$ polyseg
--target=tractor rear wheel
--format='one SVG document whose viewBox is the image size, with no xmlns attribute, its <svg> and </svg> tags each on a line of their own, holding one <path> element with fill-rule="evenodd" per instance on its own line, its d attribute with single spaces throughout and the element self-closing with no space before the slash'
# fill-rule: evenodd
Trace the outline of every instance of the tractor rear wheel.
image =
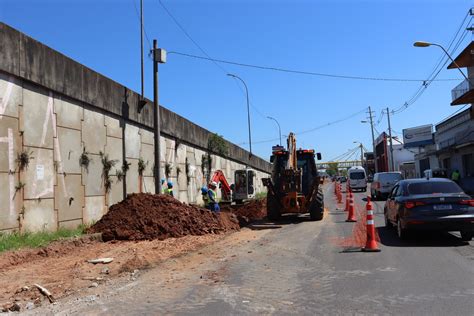
<svg viewBox="0 0 474 316">
<path fill-rule="evenodd" d="M 316 198 L 311 202 L 309 209 L 310 219 L 313 221 L 319 221 L 323 219 L 324 213 L 324 199 L 321 191 L 320 195 L 318 191 L 318 194 Z"/>
</svg>

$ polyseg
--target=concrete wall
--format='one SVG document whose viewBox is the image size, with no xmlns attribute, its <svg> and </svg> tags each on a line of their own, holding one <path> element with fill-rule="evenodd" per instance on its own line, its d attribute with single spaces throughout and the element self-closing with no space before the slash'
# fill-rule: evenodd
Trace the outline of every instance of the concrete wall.
<svg viewBox="0 0 474 316">
<path fill-rule="evenodd" d="M 137 110 L 138 94 L 72 60 L 0 22 L 0 231 L 20 230 L 24 231 L 55 230 L 61 227 L 75 227 L 80 224 L 96 221 L 107 211 L 109 206 L 123 199 L 124 194 L 135 192 L 153 192 L 154 142 L 151 105 L 150 101 L 140 114 Z M 201 203 L 200 188 L 206 182 L 202 169 L 202 158 L 206 153 L 210 132 L 161 106 L 162 136 L 160 140 L 162 176 L 167 163 L 171 168 L 169 180 L 173 181 L 175 196 L 183 202 L 192 203 Z M 247 166 L 256 170 L 256 192 L 264 191 L 261 181 L 270 171 L 270 163 L 256 156 L 249 157 L 249 153 L 234 144 L 228 143 L 229 153 L 225 156 L 212 154 L 212 171 L 219 169 L 224 172 L 230 183 L 234 182 L 234 171 Z M 110 191 L 106 192 L 102 176 L 103 169 L 101 152 L 117 162 L 110 172 L 112 183 Z M 125 159 L 131 165 L 124 180 L 120 181 L 117 176 Z M 21 153 L 30 158 L 28 166 L 21 168 L 18 157 Z M 90 161 L 87 169 L 78 162 L 84 152 Z M 139 160 L 147 165 L 141 177 L 138 172 Z"/>
</svg>

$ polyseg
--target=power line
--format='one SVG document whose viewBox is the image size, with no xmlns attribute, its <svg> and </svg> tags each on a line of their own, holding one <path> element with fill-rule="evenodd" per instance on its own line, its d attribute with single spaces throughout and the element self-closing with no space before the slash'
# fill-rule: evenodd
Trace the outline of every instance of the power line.
<svg viewBox="0 0 474 316">
<path fill-rule="evenodd" d="M 372 77 L 345 75 L 315 72 L 290 69 L 274 67 L 257 65 L 219 59 L 210 58 L 209 56 L 205 57 L 176 51 L 171 51 L 167 54 L 173 54 L 192 58 L 211 61 L 214 63 L 221 63 L 244 67 L 288 73 L 291 73 L 305 75 L 327 77 L 331 78 L 346 79 L 355 80 L 378 81 L 403 82 L 422 82 L 426 80 L 422 79 L 393 78 Z M 459 79 L 438 79 L 435 81 L 459 81 Z"/>
<path fill-rule="evenodd" d="M 323 124 L 310 129 L 304 130 L 299 132 L 295 132 L 296 135 L 300 135 L 308 133 L 313 132 L 322 128 L 336 124 L 347 120 L 352 118 L 357 115 L 366 111 L 368 107 L 364 107 L 363 109 L 348 116 L 340 119 Z M 256 144 L 268 143 L 273 142 L 279 140 L 279 138 L 274 138 L 265 140 L 258 141 L 254 141 L 251 143 Z M 238 145 L 243 145 L 248 144 L 245 142 L 240 142 L 242 143 L 238 143 Z"/>
<path fill-rule="evenodd" d="M 161 0 L 158 0 L 159 3 L 163 8 L 167 14 L 191 42 L 205 55 L 207 60 L 213 61 L 214 65 L 220 69 L 225 74 L 229 73 L 226 69 L 213 60 L 213 58 L 197 43 L 180 23 L 178 20 L 164 4 Z M 265 119 L 268 115 L 263 114 L 260 110 L 259 110 L 249 101 L 250 106 L 261 116 Z M 244 95 L 245 95 L 245 91 L 243 89 L 237 81 L 237 79 L 233 78 L 234 82 Z M 168 52 L 168 55 L 172 54 L 176 54 L 176 52 Z"/>
</svg>

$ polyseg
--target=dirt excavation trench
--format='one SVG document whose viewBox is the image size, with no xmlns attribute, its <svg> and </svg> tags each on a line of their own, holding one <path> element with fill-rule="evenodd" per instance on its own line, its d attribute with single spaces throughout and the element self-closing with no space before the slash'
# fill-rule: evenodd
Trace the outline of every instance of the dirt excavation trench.
<svg viewBox="0 0 474 316">
<path fill-rule="evenodd" d="M 22 311 L 32 309 L 42 304 L 50 304 L 50 300 L 34 285 L 38 284 L 47 289 L 52 295 L 53 301 L 77 293 L 86 294 L 97 291 L 113 278 L 122 277 L 133 278 L 136 271 L 152 267 L 167 259 L 191 252 L 216 241 L 250 223 L 265 216 L 265 200 L 256 200 L 240 206 L 223 206 L 221 214 L 214 214 L 206 209 L 182 203 L 170 196 L 146 194 L 131 194 L 123 201 L 110 207 L 109 211 L 103 218 L 88 229 L 88 234 L 79 238 L 56 241 L 43 248 L 9 251 L 0 254 L 0 311 Z M 87 261 L 99 258 L 112 258 L 113 262 L 93 264 Z"/>
</svg>

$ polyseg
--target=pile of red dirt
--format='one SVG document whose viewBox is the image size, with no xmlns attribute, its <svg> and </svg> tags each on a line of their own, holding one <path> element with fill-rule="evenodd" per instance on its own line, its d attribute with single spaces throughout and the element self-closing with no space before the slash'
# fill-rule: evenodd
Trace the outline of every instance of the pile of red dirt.
<svg viewBox="0 0 474 316">
<path fill-rule="evenodd" d="M 253 200 L 245 204 L 241 205 L 224 206 L 220 209 L 225 212 L 230 212 L 236 215 L 239 221 L 241 227 L 248 225 L 251 221 L 259 220 L 265 218 L 267 214 L 266 209 L 266 199 L 260 199 L 256 200 Z"/>
<path fill-rule="evenodd" d="M 110 207 L 109 212 L 102 217 L 102 219 L 92 226 L 88 231 L 90 233 L 102 233 L 102 237 L 104 241 L 113 240 L 151 240 L 156 239 L 163 240 L 172 237 L 180 237 L 188 235 L 200 235 L 221 233 L 240 229 L 239 224 L 235 215 L 227 213 L 215 214 L 208 210 L 194 206 L 188 205 L 181 202 L 168 195 L 155 195 L 146 193 L 130 194 L 125 200 Z"/>
</svg>

